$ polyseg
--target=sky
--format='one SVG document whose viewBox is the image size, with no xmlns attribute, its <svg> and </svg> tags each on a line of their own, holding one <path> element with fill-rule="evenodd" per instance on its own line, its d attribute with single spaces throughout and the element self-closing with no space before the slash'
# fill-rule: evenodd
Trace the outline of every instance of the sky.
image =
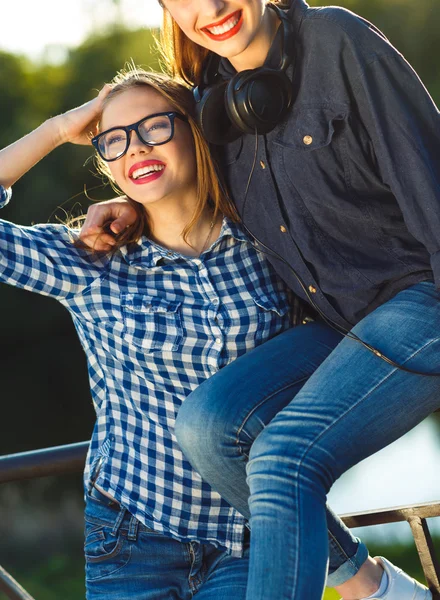
<svg viewBox="0 0 440 600">
<path fill-rule="evenodd" d="M 337 513 L 345 513 L 440 500 L 440 486 L 437 471 L 440 460 L 440 447 L 437 431 L 428 419 L 414 430 L 381 452 L 363 462 L 341 478 L 330 491 L 329 502 Z M 114 20 L 117 15 L 112 9 L 113 3 L 109 0 L 1 0 L 0 14 L 2 32 L 0 38 L 0 49 L 23 54 L 37 60 L 44 55 L 55 58 L 63 56 L 57 49 L 58 45 L 76 46 L 99 25 Z M 121 11 L 126 24 L 137 28 L 159 26 L 161 18 L 161 10 L 156 0 L 121 0 Z M 409 526 L 405 523 L 391 526 L 377 526 L 362 530 L 362 537 L 379 541 L 391 537 L 403 539 L 410 536 Z M 440 532 L 440 518 L 433 522 L 433 527 Z"/>
<path fill-rule="evenodd" d="M 440 485 L 438 475 L 440 456 L 439 432 L 429 417 L 414 429 L 388 447 L 365 460 L 345 474 L 335 483 L 328 497 L 329 503 L 335 512 L 340 514 L 440 501 Z M 392 525 L 374 526 L 355 530 L 356 534 L 365 539 L 380 542 L 385 542 L 391 539 L 400 540 L 412 538 L 409 525 L 404 522 Z M 440 534 L 440 518 L 429 520 L 430 532 Z"/>
<path fill-rule="evenodd" d="M 63 54 L 56 50 L 57 45 L 76 47 L 95 28 L 118 17 L 112 0 L 1 0 L 0 13 L 1 30 L 0 41 L 0 50 L 27 55 L 31 58 L 37 60 L 41 58 L 48 47 L 46 55 L 56 57 Z M 161 10 L 156 0 L 120 0 L 121 13 L 126 24 L 135 28 L 159 26 L 161 19 Z"/>
</svg>

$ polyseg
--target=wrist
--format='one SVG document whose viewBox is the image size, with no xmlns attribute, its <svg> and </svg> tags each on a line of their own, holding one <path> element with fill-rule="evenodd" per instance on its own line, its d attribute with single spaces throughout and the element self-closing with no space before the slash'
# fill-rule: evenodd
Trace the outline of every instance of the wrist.
<svg viewBox="0 0 440 600">
<path fill-rule="evenodd" d="M 48 119 L 43 123 L 41 127 L 44 128 L 52 144 L 52 147 L 55 148 L 69 141 L 64 127 L 63 126 L 63 122 L 62 115 L 57 115 L 59 116 L 52 117 Z"/>
</svg>

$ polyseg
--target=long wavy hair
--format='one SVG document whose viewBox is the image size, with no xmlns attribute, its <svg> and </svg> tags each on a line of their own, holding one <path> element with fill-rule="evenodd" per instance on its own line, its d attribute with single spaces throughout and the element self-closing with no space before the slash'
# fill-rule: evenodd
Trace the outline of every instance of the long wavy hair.
<svg viewBox="0 0 440 600">
<path fill-rule="evenodd" d="M 191 86 L 200 85 L 202 77 L 203 64 L 209 52 L 208 50 L 190 40 L 183 32 L 174 20 L 169 12 L 166 8 L 161 0 L 158 1 L 163 9 L 163 20 L 160 33 L 159 46 L 159 51 L 163 62 L 169 74 L 173 77 L 177 77 L 181 79 L 187 84 Z M 277 0 L 266 0 L 266 4 L 276 4 L 283 8 L 288 6 L 287 1 Z"/>
<path fill-rule="evenodd" d="M 197 201 L 195 210 L 191 220 L 182 232 L 184 238 L 186 242 L 190 232 L 202 214 L 208 204 L 212 207 L 214 214 L 213 219 L 220 213 L 235 221 L 239 220 L 237 212 L 227 193 L 209 149 L 195 118 L 195 104 L 192 92 L 189 88 L 170 76 L 162 73 L 146 71 L 142 69 L 133 67 L 126 71 L 120 71 L 111 82 L 112 88 L 104 100 L 103 109 L 117 96 L 128 90 L 135 88 L 149 87 L 163 96 L 171 105 L 174 110 L 186 116 L 193 136 L 197 175 Z M 142 205 L 128 198 L 128 202 L 135 208 L 138 217 L 135 222 L 119 235 L 116 239 L 115 250 L 122 246 L 136 241 L 143 235 L 149 235 L 150 229 L 147 212 Z M 112 177 L 108 164 L 96 154 L 96 163 L 99 172 L 109 179 L 116 193 L 123 194 L 118 188 Z"/>
</svg>

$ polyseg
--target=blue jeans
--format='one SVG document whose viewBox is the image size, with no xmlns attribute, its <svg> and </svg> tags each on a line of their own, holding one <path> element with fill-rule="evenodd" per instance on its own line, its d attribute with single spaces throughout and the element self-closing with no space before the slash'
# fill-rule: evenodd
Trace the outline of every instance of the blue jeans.
<svg viewBox="0 0 440 600">
<path fill-rule="evenodd" d="M 249 546 L 247 545 L 243 558 L 233 558 L 223 550 L 217 549 L 212 545 L 194 542 L 183 543 L 155 532 L 143 525 L 127 512 L 93 487 L 86 499 L 85 521 L 86 600 L 107 599 L 105 600 L 189 600 L 196 595 L 198 600 L 245 600 L 249 560 Z"/>
<path fill-rule="evenodd" d="M 285 407 L 300 390 L 322 362 L 327 358 L 343 337 L 327 326 L 320 323 L 309 323 L 289 330 L 239 358 L 202 384 L 186 398 L 178 414 L 175 431 L 179 444 L 195 469 L 233 506 L 249 520 L 249 489 L 246 483 L 246 467 L 252 443 L 278 412 Z M 328 585 L 336 586 L 351 578 L 365 561 L 369 551 L 343 524 L 337 516 L 327 506 L 327 521 L 329 550 Z"/>
<path fill-rule="evenodd" d="M 252 538 L 247 600 L 290 600 L 294 599 L 321 600 L 329 556 L 327 526 L 326 495 L 334 481 L 349 468 L 400 437 L 440 406 L 440 377 L 425 377 L 404 372 L 386 363 L 355 341 L 345 338 L 270 423 L 261 422 L 258 438 L 247 428 L 248 420 L 258 421 L 259 408 L 266 402 L 258 388 L 263 371 L 272 383 L 272 394 L 277 395 L 277 383 L 281 390 L 289 365 L 296 372 L 294 352 L 309 352 L 310 348 L 292 347 L 290 353 L 271 354 L 278 342 L 282 347 L 288 331 L 262 347 L 257 361 L 250 354 L 234 362 L 198 389 L 184 403 L 177 429 L 178 438 L 186 454 L 205 478 L 215 487 L 223 486 L 228 463 L 235 478 L 228 488 L 242 501 L 248 492 L 243 478 L 236 479 L 232 465 L 240 450 L 241 438 L 249 435 L 248 445 L 252 444 L 247 465 L 247 482 L 250 492 L 249 509 Z M 440 371 L 440 294 L 431 282 L 423 282 L 403 291 L 362 320 L 352 331 L 401 365 L 427 373 Z M 223 416 L 216 424 L 222 426 L 213 444 L 207 437 L 213 433 L 210 425 L 218 414 Z M 208 463 L 212 460 L 224 470 L 217 476 Z M 342 540 L 346 532 L 333 530 L 336 540 Z M 200 440 L 206 454 L 194 448 Z M 254 410 L 250 410 L 249 397 L 255 397 Z M 228 419 L 223 403 L 233 410 Z M 190 434 L 191 427 L 197 430 L 198 437 Z M 203 386 L 208 394 L 203 397 Z"/>
</svg>

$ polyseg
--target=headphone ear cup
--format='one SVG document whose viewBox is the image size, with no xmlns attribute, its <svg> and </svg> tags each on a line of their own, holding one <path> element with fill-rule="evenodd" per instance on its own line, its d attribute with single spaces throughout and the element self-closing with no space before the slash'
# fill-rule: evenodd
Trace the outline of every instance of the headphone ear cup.
<svg viewBox="0 0 440 600">
<path fill-rule="evenodd" d="M 269 132 L 282 120 L 292 104 L 292 84 L 284 72 L 263 68 L 256 70 L 243 71 L 234 76 L 227 85 L 225 103 L 229 118 L 233 125 L 243 133 L 253 133 L 264 134 Z"/>
<path fill-rule="evenodd" d="M 241 136 L 241 132 L 234 127 L 230 120 L 225 107 L 225 90 L 229 81 L 225 81 L 206 88 L 203 93 L 202 97 L 196 105 L 197 118 L 203 134 L 206 140 L 210 143 L 218 145 L 226 144 L 237 139 Z"/>
</svg>

